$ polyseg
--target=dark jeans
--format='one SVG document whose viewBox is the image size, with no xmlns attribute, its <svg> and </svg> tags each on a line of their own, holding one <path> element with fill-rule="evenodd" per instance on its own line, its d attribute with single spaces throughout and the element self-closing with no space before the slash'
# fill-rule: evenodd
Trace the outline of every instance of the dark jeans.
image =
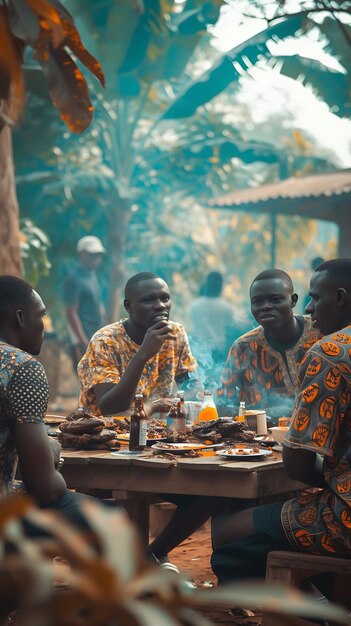
<svg viewBox="0 0 351 626">
<path fill-rule="evenodd" d="M 84 514 L 80 505 L 85 500 L 93 500 L 104 506 L 118 506 L 118 504 L 114 502 L 101 501 L 86 495 L 84 495 L 67 490 L 63 496 L 55 503 L 46 507 L 42 507 L 43 510 L 55 511 L 60 515 L 66 518 L 67 521 L 84 533 L 92 533 L 92 530 Z M 37 527 L 29 521 L 25 520 L 22 522 L 26 535 L 30 537 L 50 537 L 51 534 L 42 529 Z M 59 516 L 57 522 L 60 523 Z"/>
<path fill-rule="evenodd" d="M 292 550 L 292 547 L 285 535 L 280 517 L 282 503 L 275 502 L 254 508 L 254 525 L 257 531 L 254 535 L 232 542 L 214 550 L 211 560 L 211 566 L 220 583 L 232 580 L 247 578 L 264 578 L 268 553 L 273 550 Z"/>
</svg>

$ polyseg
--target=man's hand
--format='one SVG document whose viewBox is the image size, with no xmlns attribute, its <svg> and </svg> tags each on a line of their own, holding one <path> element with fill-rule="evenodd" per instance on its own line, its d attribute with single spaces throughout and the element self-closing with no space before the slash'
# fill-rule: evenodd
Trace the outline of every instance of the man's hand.
<svg viewBox="0 0 351 626">
<path fill-rule="evenodd" d="M 151 416 L 155 413 L 167 413 L 173 405 L 172 398 L 158 398 L 157 400 L 151 401 L 147 401 L 145 404 L 145 408 L 148 415 Z"/>
<path fill-rule="evenodd" d="M 155 324 L 149 328 L 146 332 L 144 339 L 140 348 L 139 352 L 144 359 L 148 360 L 159 352 L 163 344 L 166 340 L 170 340 L 174 341 L 176 338 L 172 331 L 172 327 L 170 326 L 168 322 L 160 320 Z"/>
</svg>

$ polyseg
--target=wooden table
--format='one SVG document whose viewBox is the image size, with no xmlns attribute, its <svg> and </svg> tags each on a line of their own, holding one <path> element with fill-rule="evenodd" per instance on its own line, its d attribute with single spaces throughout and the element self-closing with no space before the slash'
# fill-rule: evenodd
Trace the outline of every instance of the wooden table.
<svg viewBox="0 0 351 626">
<path fill-rule="evenodd" d="M 69 488 L 100 497 L 111 497 L 122 502 L 141 531 L 144 540 L 148 542 L 148 507 L 150 503 L 150 496 L 165 493 L 252 499 L 277 494 L 282 494 L 307 486 L 288 477 L 284 469 L 280 453 L 274 452 L 271 457 L 255 461 L 227 461 L 217 457 L 184 458 L 180 454 L 176 462 L 156 457 L 148 449 L 137 456 L 130 457 L 103 451 L 70 451 L 62 450 L 65 461 L 61 471 Z"/>
</svg>

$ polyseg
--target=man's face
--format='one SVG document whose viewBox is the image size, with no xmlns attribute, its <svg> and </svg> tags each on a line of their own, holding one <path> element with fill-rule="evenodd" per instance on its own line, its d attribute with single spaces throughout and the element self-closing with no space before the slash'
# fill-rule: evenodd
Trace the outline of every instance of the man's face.
<svg viewBox="0 0 351 626">
<path fill-rule="evenodd" d="M 156 278 L 142 281 L 134 286 L 128 300 L 125 300 L 125 307 L 129 315 L 130 320 L 141 327 L 147 329 L 152 326 L 157 322 L 161 320 L 168 322 L 171 305 L 170 295 L 168 285 L 162 279 Z"/>
<path fill-rule="evenodd" d="M 310 315 L 315 327 L 319 329 L 324 336 L 337 331 L 343 326 L 342 317 L 342 312 L 338 305 L 337 288 L 328 275 L 327 271 L 320 271 L 313 274 L 311 280 L 309 294 L 311 299 L 306 307 L 305 312 Z"/>
<path fill-rule="evenodd" d="M 282 327 L 293 315 L 293 308 L 296 304 L 297 298 L 296 294 L 291 293 L 291 289 L 288 284 L 279 278 L 259 280 L 253 283 L 250 291 L 251 311 L 256 321 L 266 330 L 276 330 Z"/>
<path fill-rule="evenodd" d="M 26 310 L 20 311 L 22 324 L 21 335 L 21 349 L 33 355 L 39 354 L 44 337 L 44 324 L 43 319 L 47 310 L 41 298 L 37 292 L 33 291 L 32 299 Z"/>
<path fill-rule="evenodd" d="M 100 253 L 89 253 L 85 251 L 80 253 L 80 260 L 82 265 L 86 268 L 90 270 L 96 270 L 100 265 L 102 261 L 102 254 Z"/>
</svg>

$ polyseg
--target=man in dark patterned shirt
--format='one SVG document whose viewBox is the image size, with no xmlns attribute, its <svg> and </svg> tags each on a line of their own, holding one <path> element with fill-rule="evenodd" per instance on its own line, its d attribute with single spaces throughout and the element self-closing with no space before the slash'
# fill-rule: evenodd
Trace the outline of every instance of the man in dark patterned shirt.
<svg viewBox="0 0 351 626">
<path fill-rule="evenodd" d="M 299 372 L 299 387 L 293 411 L 293 418 L 283 446 L 283 458 L 286 471 L 291 477 L 318 489 L 282 503 L 275 503 L 216 518 L 213 524 L 213 537 L 215 549 L 212 561 L 213 568 L 220 580 L 239 577 L 264 575 L 266 555 L 272 549 L 287 549 L 323 555 L 351 558 L 351 259 L 335 259 L 321 264 L 314 273 L 311 280 L 310 293 L 311 300 L 306 309 L 315 325 L 324 336 L 307 353 L 301 364 Z"/>
<path fill-rule="evenodd" d="M 253 281 L 250 288 L 251 311 L 255 319 L 260 325 L 237 339 L 232 346 L 222 373 L 221 384 L 218 394 L 222 404 L 239 405 L 239 401 L 245 401 L 247 409 L 262 408 L 273 418 L 291 414 L 296 390 L 298 366 L 308 350 L 321 335 L 313 327 L 309 316 L 295 315 L 293 311 L 298 299 L 290 275 L 279 269 L 269 269 L 260 273 Z"/>
<path fill-rule="evenodd" d="M 13 276 L 0 276 L 0 500 L 10 493 L 16 485 L 14 479 L 18 460 L 26 493 L 32 496 L 40 507 L 55 509 L 68 516 L 70 520 L 87 529 L 83 516 L 80 512 L 77 495 L 69 491 L 61 474 L 55 469 L 53 457 L 44 421 L 48 400 L 48 384 L 43 366 L 32 356 L 39 354 L 44 337 L 44 329 L 43 318 L 46 311 L 44 303 L 38 293 L 26 282 Z"/>
</svg>

